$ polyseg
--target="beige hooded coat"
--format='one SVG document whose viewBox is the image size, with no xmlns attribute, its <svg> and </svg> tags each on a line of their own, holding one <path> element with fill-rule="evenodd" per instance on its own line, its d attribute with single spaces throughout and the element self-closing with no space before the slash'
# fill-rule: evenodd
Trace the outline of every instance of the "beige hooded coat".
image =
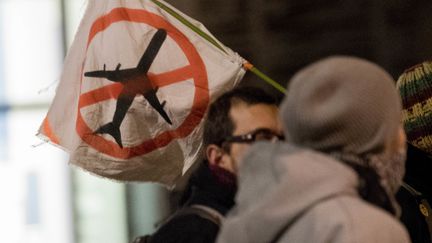
<svg viewBox="0 0 432 243">
<path fill-rule="evenodd" d="M 286 144 L 267 144 L 261 143 L 253 146 L 243 161 L 248 161 L 241 165 L 239 179 L 240 186 L 236 200 L 236 206 L 224 222 L 217 242 L 254 243 L 284 242 L 303 243 L 404 243 L 410 242 L 406 231 L 394 216 L 379 208 L 361 199 L 357 193 L 358 177 L 354 170 L 348 166 L 322 153 L 295 148 Z"/>
</svg>

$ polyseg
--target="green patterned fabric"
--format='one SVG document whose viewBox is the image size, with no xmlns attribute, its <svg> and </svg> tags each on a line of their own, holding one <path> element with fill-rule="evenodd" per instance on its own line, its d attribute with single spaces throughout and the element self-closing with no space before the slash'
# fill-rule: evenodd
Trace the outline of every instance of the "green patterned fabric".
<svg viewBox="0 0 432 243">
<path fill-rule="evenodd" d="M 427 61 L 410 68 L 403 72 L 397 82 L 397 87 L 401 96 L 403 108 L 403 121 L 408 141 L 413 145 L 426 152 L 432 154 L 432 61 Z"/>
</svg>

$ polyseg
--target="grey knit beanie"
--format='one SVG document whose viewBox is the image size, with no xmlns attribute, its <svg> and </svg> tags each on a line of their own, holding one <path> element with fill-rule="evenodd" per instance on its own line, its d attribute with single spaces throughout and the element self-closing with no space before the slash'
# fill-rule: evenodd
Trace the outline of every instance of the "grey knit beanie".
<svg viewBox="0 0 432 243">
<path fill-rule="evenodd" d="M 386 143 L 396 137 L 401 120 L 401 102 L 395 86 L 395 82 L 389 74 L 380 67 L 368 61 L 359 58 L 343 56 L 333 56 L 312 64 L 301 70 L 291 79 L 286 97 L 283 101 L 280 109 L 284 132 L 288 141 L 294 144 L 328 153 L 336 152 L 348 155 L 362 156 L 368 154 L 378 154 L 382 152 Z"/>
<path fill-rule="evenodd" d="M 283 124 L 284 133 L 288 142 L 300 146 L 320 151 L 348 164 L 360 166 L 359 168 L 371 169 L 377 173 L 379 181 L 375 181 L 363 170 L 357 171 L 362 181 L 359 192 L 364 199 L 381 207 L 398 216 L 400 211 L 394 195 L 401 184 L 405 169 L 405 148 L 400 148 L 387 154 L 385 149 L 398 139 L 401 126 L 402 111 L 401 102 L 395 83 L 388 73 L 378 66 L 368 61 L 362 59 L 351 57 L 336 56 L 327 58 L 312 64 L 298 72 L 290 82 L 286 98 L 282 103 L 280 111 Z M 382 196 L 380 187 L 376 187 L 378 182 L 388 198 Z"/>
</svg>

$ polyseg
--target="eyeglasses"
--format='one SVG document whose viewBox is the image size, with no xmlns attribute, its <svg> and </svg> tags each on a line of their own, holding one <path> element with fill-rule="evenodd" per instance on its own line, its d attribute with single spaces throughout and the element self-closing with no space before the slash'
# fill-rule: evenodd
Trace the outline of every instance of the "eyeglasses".
<svg viewBox="0 0 432 243">
<path fill-rule="evenodd" d="M 248 133 L 243 135 L 233 136 L 228 137 L 221 143 L 251 143 L 259 141 L 268 141 L 273 142 L 281 140 L 284 140 L 284 136 L 277 133 L 269 129 L 265 128 L 260 128 Z"/>
</svg>

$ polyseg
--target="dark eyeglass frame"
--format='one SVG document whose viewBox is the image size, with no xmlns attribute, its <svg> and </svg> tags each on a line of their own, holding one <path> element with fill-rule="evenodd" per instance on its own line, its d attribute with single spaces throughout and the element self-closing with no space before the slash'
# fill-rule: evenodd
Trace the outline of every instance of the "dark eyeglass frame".
<svg viewBox="0 0 432 243">
<path fill-rule="evenodd" d="M 270 142 L 280 141 L 284 140 L 284 136 L 277 133 L 270 129 L 266 128 L 259 128 L 255 130 L 246 134 L 233 136 L 230 136 L 224 139 L 221 144 L 230 143 L 252 143 L 258 141 L 272 141 Z M 262 139 L 258 139 L 256 138 L 261 135 L 262 135 Z"/>
</svg>

